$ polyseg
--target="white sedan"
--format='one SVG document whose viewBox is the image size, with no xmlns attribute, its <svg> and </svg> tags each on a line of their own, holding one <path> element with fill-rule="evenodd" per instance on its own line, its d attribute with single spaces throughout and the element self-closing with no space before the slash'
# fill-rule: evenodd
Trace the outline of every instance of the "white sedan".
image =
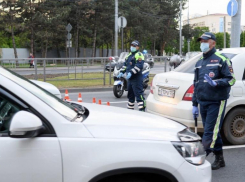
<svg viewBox="0 0 245 182">
<path fill-rule="evenodd" d="M 202 52 L 185 63 L 181 65 L 173 71 L 156 75 L 153 80 L 151 88 L 151 93 L 148 97 L 146 102 L 147 104 L 147 110 L 148 112 L 163 116 L 180 122 L 190 127 L 194 128 L 194 123 L 192 113 L 192 103 L 194 72 L 194 68 L 196 63 L 202 55 Z M 237 80 L 235 84 L 232 88 L 230 93 L 230 97 L 227 102 L 226 110 L 223 127 L 222 129 L 222 133 L 226 140 L 232 144 L 245 144 L 245 72 L 245 48 L 226 48 L 228 49 L 218 50 L 218 51 L 227 57 L 231 59 L 236 79 Z M 198 124 L 199 130 L 203 128 L 200 115 L 198 120 Z"/>
<path fill-rule="evenodd" d="M 168 182 L 211 182 L 211 170 L 210 163 L 205 160 L 205 152 L 198 136 L 183 125 L 165 118 L 146 113 L 132 111 L 115 107 L 73 102 L 69 104 L 37 86 L 30 81 L 17 75 L 6 69 L 0 67 L 0 163 L 0 173 L 1 181 L 14 182 L 112 182 L 153 182 L 163 181 Z"/>
</svg>

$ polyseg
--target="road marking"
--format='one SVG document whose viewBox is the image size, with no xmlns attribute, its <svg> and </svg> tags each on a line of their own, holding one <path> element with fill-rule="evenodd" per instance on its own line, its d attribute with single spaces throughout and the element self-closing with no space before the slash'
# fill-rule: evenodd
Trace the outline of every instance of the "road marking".
<svg viewBox="0 0 245 182">
<path fill-rule="evenodd" d="M 118 104 L 123 103 L 127 103 L 129 101 L 122 101 L 120 102 L 109 102 L 112 104 Z M 103 102 L 101 103 L 107 104 L 107 102 Z"/>
<path fill-rule="evenodd" d="M 233 146 L 227 146 L 223 147 L 224 151 L 226 149 L 230 149 L 241 148 L 245 148 L 245 145 L 235 145 Z"/>
</svg>

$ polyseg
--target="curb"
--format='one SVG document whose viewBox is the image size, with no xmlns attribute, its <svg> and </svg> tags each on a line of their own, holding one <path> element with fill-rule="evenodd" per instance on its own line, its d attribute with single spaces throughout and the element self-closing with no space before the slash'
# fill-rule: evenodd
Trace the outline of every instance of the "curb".
<svg viewBox="0 0 245 182">
<path fill-rule="evenodd" d="M 65 88 L 59 89 L 61 93 L 65 93 L 65 90 L 68 90 L 70 94 L 71 93 L 84 92 L 98 92 L 109 91 L 113 91 L 113 86 L 111 87 L 102 87 L 98 88 L 94 87 L 95 88 L 91 87 L 93 88 Z M 148 86 L 147 90 L 150 89 L 150 86 Z"/>
<path fill-rule="evenodd" d="M 84 92 L 93 92 L 108 91 L 113 91 L 113 87 L 103 87 L 99 88 L 93 87 L 95 88 L 65 88 L 59 89 L 61 93 L 65 93 L 65 90 L 68 90 L 70 94 L 71 93 Z"/>
</svg>

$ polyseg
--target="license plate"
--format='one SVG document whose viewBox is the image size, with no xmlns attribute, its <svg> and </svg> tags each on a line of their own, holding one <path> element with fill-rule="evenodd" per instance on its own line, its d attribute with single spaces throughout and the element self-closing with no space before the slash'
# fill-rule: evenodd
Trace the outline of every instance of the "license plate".
<svg viewBox="0 0 245 182">
<path fill-rule="evenodd" d="M 158 90 L 158 95 L 161 96 L 172 98 L 176 97 L 175 96 L 175 90 L 171 90 L 160 88 Z"/>
</svg>

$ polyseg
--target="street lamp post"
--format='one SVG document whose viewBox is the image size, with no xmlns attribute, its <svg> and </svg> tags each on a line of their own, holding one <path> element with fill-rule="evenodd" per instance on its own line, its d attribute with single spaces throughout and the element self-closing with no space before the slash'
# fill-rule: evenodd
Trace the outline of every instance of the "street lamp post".
<svg viewBox="0 0 245 182">
<path fill-rule="evenodd" d="M 182 0 L 180 0 L 180 20 L 179 35 L 180 36 L 179 39 L 180 43 L 179 44 L 179 55 L 182 56 L 182 21 L 181 23 L 182 19 Z"/>
<path fill-rule="evenodd" d="M 115 56 L 118 56 L 118 0 L 115 0 Z"/>
</svg>

